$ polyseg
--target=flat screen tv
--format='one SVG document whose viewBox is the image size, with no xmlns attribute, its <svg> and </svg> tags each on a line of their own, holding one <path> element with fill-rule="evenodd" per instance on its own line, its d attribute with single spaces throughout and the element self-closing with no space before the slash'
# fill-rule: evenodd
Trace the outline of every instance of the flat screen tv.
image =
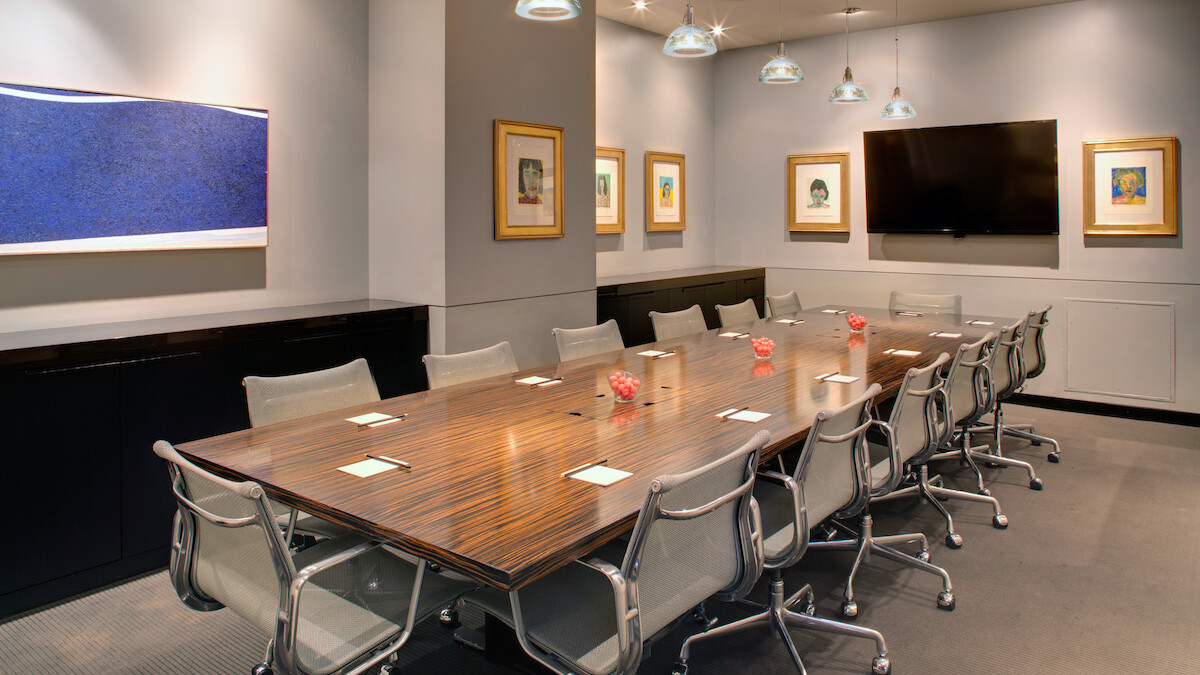
<svg viewBox="0 0 1200 675">
<path fill-rule="evenodd" d="M 946 233 L 958 236 L 984 234 L 1050 235 L 1059 233 L 1059 212 L 1056 120 L 864 132 L 867 232 L 872 233 Z"/>
</svg>

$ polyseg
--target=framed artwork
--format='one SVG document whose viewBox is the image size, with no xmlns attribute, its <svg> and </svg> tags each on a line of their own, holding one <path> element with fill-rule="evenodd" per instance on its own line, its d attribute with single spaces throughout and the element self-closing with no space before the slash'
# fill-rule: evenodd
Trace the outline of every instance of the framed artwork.
<svg viewBox="0 0 1200 675">
<path fill-rule="evenodd" d="M 1177 139 L 1173 137 L 1084 142 L 1084 233 L 1099 235 L 1177 235 Z"/>
<path fill-rule="evenodd" d="M 596 204 L 596 234 L 624 233 L 625 229 L 625 154 L 623 149 L 596 147 L 596 158 L 595 196 Z"/>
<path fill-rule="evenodd" d="M 550 126 L 495 120 L 494 127 L 494 199 L 496 240 L 562 237 L 564 233 L 563 184 L 560 168 L 563 164 L 563 128 Z"/>
<path fill-rule="evenodd" d="M 646 232 L 671 231 L 681 231 L 685 229 L 686 217 L 685 156 L 681 154 L 647 152 L 645 156 L 646 206 Z"/>
<path fill-rule="evenodd" d="M 849 184 L 848 153 L 810 155 L 789 155 L 786 160 L 786 183 L 787 187 L 786 224 L 789 232 L 849 232 Z"/>
<path fill-rule="evenodd" d="M 220 248 L 251 248 L 267 246 L 268 112 L 261 110 L 0 83 L 0 237 L 0 255 Z"/>
</svg>

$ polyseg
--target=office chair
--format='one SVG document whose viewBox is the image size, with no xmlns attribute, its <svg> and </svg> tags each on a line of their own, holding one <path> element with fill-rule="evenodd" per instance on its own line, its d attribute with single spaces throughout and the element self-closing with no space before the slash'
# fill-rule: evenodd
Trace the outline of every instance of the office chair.
<svg viewBox="0 0 1200 675">
<path fill-rule="evenodd" d="M 765 429 L 727 456 L 682 474 L 659 476 L 652 481 L 627 547 L 608 545 L 588 560 L 578 560 L 508 594 L 489 587 L 463 596 L 462 601 L 477 606 L 513 627 L 524 650 L 555 673 L 633 674 L 641 663 L 644 642 L 658 638 L 692 615 L 692 609 L 714 594 L 724 598 L 743 597 L 753 586 L 762 569 L 762 540 L 752 513 L 752 492 L 759 453 L 771 437 Z M 621 560 L 619 568 L 608 561 Z"/>
<path fill-rule="evenodd" d="M 949 361 L 949 356 L 943 352 L 933 363 L 923 368 L 909 368 L 893 402 L 887 421 L 873 420 L 873 425 L 881 434 L 882 444 L 871 442 L 871 434 L 867 436 L 869 461 L 862 488 L 874 499 L 896 490 L 906 473 L 909 460 L 935 449 L 939 441 L 934 396 L 940 390 L 941 382 L 938 370 Z M 848 539 L 810 542 L 809 549 L 858 551 L 847 581 L 842 613 L 848 617 L 858 616 L 858 606 L 854 599 L 853 580 L 859 566 L 875 555 L 939 576 L 943 583 L 943 590 L 938 594 L 937 607 L 952 611 L 955 605 L 950 578 L 945 570 L 929 563 L 928 545 L 924 533 L 918 533 L 878 536 L 874 534 L 868 499 L 859 514 L 860 530 Z M 914 557 L 891 547 L 900 544 L 919 544 L 920 554 Z"/>
<path fill-rule="evenodd" d="M 902 311 L 926 314 L 962 314 L 962 295 L 919 294 L 896 291 L 892 291 L 889 303 L 889 311 L 894 312 Z"/>
<path fill-rule="evenodd" d="M 753 322 L 760 319 L 757 308 L 752 298 L 748 298 L 741 303 L 733 305 L 728 305 L 716 304 L 715 307 L 718 313 L 720 319 L 721 327 L 727 327 L 736 324 L 744 324 Z"/>
<path fill-rule="evenodd" d="M 472 381 L 516 372 L 518 368 L 510 345 L 506 340 L 493 346 L 477 350 L 454 354 L 440 355 L 426 354 L 422 359 L 426 369 L 430 389 L 436 389 Z"/>
<path fill-rule="evenodd" d="M 246 392 L 247 405 L 251 426 L 255 428 L 381 400 L 366 359 L 360 358 L 346 364 L 322 370 L 276 377 L 248 376 L 241 380 Z M 286 528 L 285 540 L 290 542 L 295 531 L 329 537 L 346 533 L 343 527 L 292 509 L 271 499 L 272 511 L 281 517 L 280 525 Z"/>
<path fill-rule="evenodd" d="M 1037 491 L 1043 488 L 1043 481 L 1037 477 L 1031 464 L 1005 456 L 1002 452 L 1003 422 L 1002 402 L 1016 392 L 1024 380 L 1024 367 L 1021 350 L 1029 320 L 1027 316 L 1022 322 L 1003 328 L 992 361 L 991 376 L 991 386 L 994 391 L 994 400 L 991 411 L 993 419 L 991 424 L 978 424 L 970 429 L 970 434 L 991 431 L 994 437 L 994 443 L 991 447 L 979 446 L 979 450 L 972 448 L 972 455 L 978 461 L 984 461 L 989 467 L 1004 466 L 1023 468 L 1029 474 L 1029 487 Z"/>
<path fill-rule="evenodd" d="M 809 546 L 809 529 L 829 517 L 848 517 L 858 513 L 867 500 L 864 433 L 871 425 L 870 406 L 882 387 L 874 383 L 866 392 L 844 406 L 834 410 L 821 410 L 816 416 L 791 476 L 777 471 L 760 470 L 754 491 L 761 513 L 765 557 L 764 568 L 770 572 L 770 601 L 763 612 L 688 638 L 683 644 L 675 673 L 685 673 L 691 647 L 697 642 L 755 627 L 764 627 L 781 636 L 799 672 L 803 674 L 805 669 L 788 631 L 788 626 L 874 640 L 877 652 L 872 663 L 872 673 L 889 674 L 890 668 L 885 641 L 880 633 L 871 629 L 813 616 L 813 593 L 809 584 L 785 599 L 782 571 L 800 560 Z M 794 610 L 803 597 L 806 609 L 801 613 Z"/>
<path fill-rule="evenodd" d="M 1046 354 L 1043 333 L 1048 324 L 1048 313 L 1053 307 L 1049 306 L 1041 310 L 1029 312 L 1029 326 L 1024 338 L 1020 352 L 1023 363 L 1023 379 L 1017 386 L 1015 393 L 1021 393 L 1025 388 L 1028 381 L 1044 372 L 1046 364 Z M 1060 460 L 1060 446 L 1055 439 L 1035 433 L 1031 424 L 1005 424 L 1001 423 L 1002 434 L 1030 441 L 1032 445 L 1039 446 L 1045 443 L 1051 444 L 1053 449 L 1047 456 L 1048 461 L 1057 464 Z"/>
<path fill-rule="evenodd" d="M 797 292 L 794 290 L 785 294 L 777 296 L 765 296 L 766 303 L 768 311 L 768 316 L 772 318 L 785 315 L 801 312 L 802 308 Z"/>
<path fill-rule="evenodd" d="M 625 346 L 615 319 L 611 319 L 603 323 L 595 326 L 571 329 L 554 327 L 551 331 L 555 341 L 560 362 L 623 349 Z"/>
<path fill-rule="evenodd" d="M 662 341 L 706 331 L 708 328 L 701 309 L 698 305 L 693 305 L 687 309 L 674 312 L 666 312 L 650 311 L 649 316 L 652 323 L 656 341 Z"/>
<path fill-rule="evenodd" d="M 191 609 L 208 612 L 227 606 L 269 638 L 264 662 L 253 668 L 254 675 L 359 673 L 382 663 L 382 672 L 391 672 L 391 664 L 385 663 L 408 639 L 415 624 L 471 589 L 473 585 L 426 573 L 424 561 L 414 565 L 390 553 L 382 544 L 351 534 L 318 543 L 299 552 L 291 552 L 274 523 L 276 518 L 260 484 L 225 480 L 194 465 L 161 439 L 152 446 L 156 455 L 167 461 L 177 505 L 169 573 L 180 600 Z"/>
</svg>

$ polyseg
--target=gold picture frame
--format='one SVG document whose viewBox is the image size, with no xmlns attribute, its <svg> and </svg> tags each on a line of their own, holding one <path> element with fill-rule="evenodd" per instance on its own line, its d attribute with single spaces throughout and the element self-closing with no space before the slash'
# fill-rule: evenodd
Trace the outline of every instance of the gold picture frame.
<svg viewBox="0 0 1200 675">
<path fill-rule="evenodd" d="M 1177 140 L 1174 136 L 1153 138 L 1101 141 L 1084 141 L 1083 146 L 1084 184 L 1084 215 L 1083 226 L 1085 235 L 1177 235 Z"/>
<path fill-rule="evenodd" d="M 494 123 L 494 199 L 496 240 L 564 237 L 563 140 L 563 127 L 506 121 L 497 119 Z"/>
<path fill-rule="evenodd" d="M 686 227 L 686 206 L 685 155 L 647 151 L 645 155 L 645 190 L 646 232 L 683 231 Z"/>
<path fill-rule="evenodd" d="M 785 217 L 788 232 L 850 232 L 849 169 L 849 153 L 831 153 L 808 155 L 790 155 L 786 158 L 785 175 L 787 194 Z"/>
<path fill-rule="evenodd" d="M 625 232 L 625 210 L 626 202 L 625 179 L 625 153 L 624 149 L 601 147 L 597 146 L 596 151 L 596 171 L 595 186 L 596 212 L 596 234 L 619 234 Z"/>
</svg>

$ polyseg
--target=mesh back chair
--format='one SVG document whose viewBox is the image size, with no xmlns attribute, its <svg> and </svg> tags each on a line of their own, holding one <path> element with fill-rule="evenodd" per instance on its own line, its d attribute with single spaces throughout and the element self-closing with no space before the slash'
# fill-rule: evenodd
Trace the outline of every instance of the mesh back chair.
<svg viewBox="0 0 1200 675">
<path fill-rule="evenodd" d="M 962 309 L 962 295 L 919 294 L 896 291 L 892 291 L 889 303 L 889 310 L 893 312 L 903 311 L 925 314 L 961 314 Z"/>
<path fill-rule="evenodd" d="M 722 327 L 727 327 L 731 325 L 751 323 L 760 319 L 757 307 L 752 298 L 748 298 L 741 303 L 733 305 L 726 305 L 716 304 L 715 307 L 718 313 Z"/>
<path fill-rule="evenodd" d="M 1020 352 L 1023 363 L 1023 379 L 1018 385 L 1014 393 L 1018 393 L 1024 389 L 1027 380 L 1039 376 L 1046 368 L 1046 354 L 1043 333 L 1048 324 L 1048 314 L 1052 307 L 1048 306 L 1044 309 L 1029 313 L 1029 323 Z M 1053 449 L 1047 456 L 1048 461 L 1055 463 L 1060 462 L 1060 447 L 1055 439 L 1035 433 L 1031 424 L 1002 424 L 1001 434 L 1030 441 L 1031 445 L 1038 446 L 1044 443 L 1050 444 Z"/>
<path fill-rule="evenodd" d="M 940 439 L 937 431 L 934 395 L 940 388 L 941 381 L 938 372 L 949 360 L 949 356 L 943 352 L 933 363 L 923 368 L 913 368 L 908 371 L 895 398 L 887 421 L 874 420 L 873 424 L 881 434 L 882 445 L 868 441 L 869 468 L 863 488 L 874 499 L 895 490 L 905 475 L 908 461 L 935 450 Z M 860 529 L 857 533 L 844 528 L 851 538 L 811 542 L 809 548 L 816 549 L 857 551 L 856 557 L 847 580 L 842 612 L 847 617 L 857 616 L 858 610 L 853 591 L 853 579 L 861 564 L 869 561 L 875 555 L 939 576 L 944 585 L 937 598 L 937 606 L 952 612 L 955 605 L 950 578 L 945 570 L 929 563 L 928 545 L 924 534 L 918 533 L 877 536 L 873 534 L 873 522 L 867 502 L 859 513 Z M 913 557 L 891 547 L 900 544 L 919 544 L 920 555 Z"/>
<path fill-rule="evenodd" d="M 414 624 L 470 589 L 471 585 L 425 573 L 425 563 L 411 564 L 392 554 L 379 543 L 352 534 L 325 541 L 293 554 L 274 523 L 271 507 L 258 483 L 227 481 L 194 465 L 163 440 L 154 443 L 154 453 L 167 461 L 177 506 L 170 566 L 171 580 L 182 602 L 193 610 L 210 611 L 227 606 L 269 638 L 266 660 L 252 672 L 325 675 L 365 670 L 389 658 L 408 639 Z"/>
<path fill-rule="evenodd" d="M 797 292 L 793 290 L 784 295 L 774 296 L 765 296 L 768 313 L 768 317 L 776 317 L 801 312 L 802 308 Z"/>
<path fill-rule="evenodd" d="M 1002 448 L 1003 428 L 1002 402 L 1018 391 L 1025 379 L 1022 346 L 1029 320 L 1028 316 L 1020 322 L 1003 328 L 995 351 L 991 373 L 995 399 L 992 409 L 992 423 L 978 425 L 971 428 L 970 433 L 990 431 L 994 438 L 993 445 L 984 452 L 972 450 L 974 459 L 986 462 L 991 467 L 1002 466 L 1023 468 L 1028 474 L 1030 488 L 1036 490 L 1043 489 L 1043 481 L 1037 477 L 1032 465 L 1026 462 L 1003 456 Z"/>
<path fill-rule="evenodd" d="M 656 341 L 664 341 L 706 331 L 708 328 L 701 309 L 698 305 L 693 305 L 687 309 L 674 312 L 664 312 L 650 311 L 649 315 L 652 323 Z"/>
<path fill-rule="evenodd" d="M 992 404 L 988 373 L 991 357 L 1000 335 L 995 332 L 989 332 L 977 342 L 960 345 L 946 373 L 942 391 L 936 398 L 940 441 L 949 445 L 956 429 L 963 448 L 933 454 L 926 459 L 959 458 L 968 464 L 977 477 L 979 494 L 949 489 L 942 486 L 940 478 L 930 478 L 922 461 L 920 478 L 921 494 L 931 494 L 939 498 L 952 498 L 989 503 L 994 511 L 993 526 L 998 529 L 1007 529 L 1008 521 L 996 499 L 983 487 L 981 474 L 974 461 L 970 444 L 970 427 L 989 410 Z M 963 538 L 954 531 L 953 519 L 937 498 L 930 502 L 940 510 L 947 523 L 946 544 L 952 548 L 960 548 Z"/>
<path fill-rule="evenodd" d="M 464 601 L 478 606 L 513 627 L 524 650 L 554 672 L 598 675 L 634 673 L 640 664 L 644 641 L 664 635 L 711 595 L 731 599 L 745 597 L 762 571 L 762 540 L 754 525 L 752 492 L 759 453 L 771 436 L 762 430 L 739 449 L 721 459 L 686 473 L 653 479 L 631 537 L 622 555 L 620 547 L 609 546 L 587 561 L 580 559 L 507 595 L 496 589 L 484 589 L 464 596 Z M 622 560 L 619 568 L 606 560 Z"/>
<path fill-rule="evenodd" d="M 615 319 L 611 319 L 603 323 L 595 326 L 572 329 L 554 327 L 551 331 L 555 341 L 560 362 L 581 358 L 623 349 L 625 346 Z"/>
<path fill-rule="evenodd" d="M 509 343 L 505 341 L 483 349 L 455 354 L 439 355 L 427 354 L 422 359 L 426 369 L 430 389 L 436 389 L 477 380 L 516 372 L 518 368 Z"/>
<path fill-rule="evenodd" d="M 876 383 L 855 400 L 836 410 L 821 410 L 812 425 L 792 475 L 761 470 L 753 491 L 761 512 L 765 557 L 764 568 L 770 572 L 770 601 L 763 612 L 688 638 L 682 646 L 680 661 L 686 667 L 690 647 L 697 641 L 754 627 L 767 627 L 781 636 L 797 668 L 804 674 L 805 669 L 788 631 L 788 626 L 874 640 L 878 652 L 872 663 L 872 672 L 882 674 L 891 671 L 885 643 L 878 631 L 813 616 L 813 592 L 808 584 L 785 600 L 782 571 L 799 561 L 809 547 L 809 529 L 829 517 L 848 517 L 858 513 L 867 500 L 864 434 L 871 424 L 870 409 L 873 399 L 882 389 Z M 806 607 L 802 613 L 792 609 L 804 598 Z"/>
<path fill-rule="evenodd" d="M 254 428 L 381 400 L 366 359 L 360 358 L 343 365 L 323 370 L 276 377 L 247 376 L 243 380 L 251 426 Z M 325 536 L 335 536 L 346 531 L 338 525 L 299 512 L 272 500 L 272 509 L 287 526 L 286 540 L 290 541 L 294 531 Z"/>
</svg>

